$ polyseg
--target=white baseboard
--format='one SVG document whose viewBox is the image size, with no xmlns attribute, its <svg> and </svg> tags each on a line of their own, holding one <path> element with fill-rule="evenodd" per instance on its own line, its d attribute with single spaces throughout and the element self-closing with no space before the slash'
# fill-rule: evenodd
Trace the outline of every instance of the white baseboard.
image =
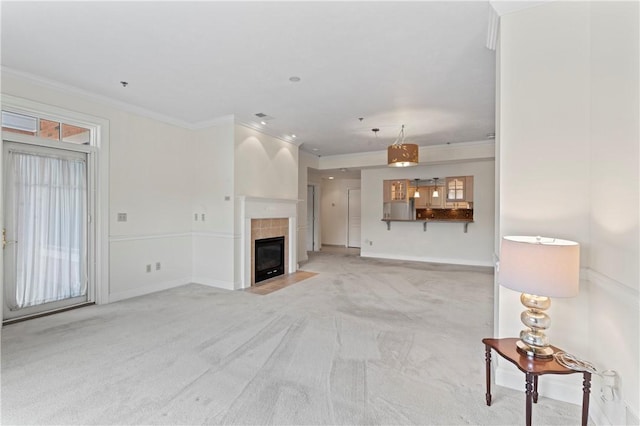
<svg viewBox="0 0 640 426">
<path fill-rule="evenodd" d="M 590 408 L 589 410 L 590 418 L 594 424 L 600 426 L 640 425 L 640 422 L 637 417 L 633 414 L 628 406 L 621 400 L 605 402 L 599 397 L 598 393 L 592 393 L 590 403 Z"/>
<path fill-rule="evenodd" d="M 577 405 L 581 405 L 583 396 L 582 385 L 583 374 L 579 373 L 569 375 L 544 375 L 539 378 L 538 387 L 539 395 L 545 397 Z M 506 361 L 502 360 L 499 364 L 495 371 L 495 383 L 497 385 L 520 391 L 524 393 L 525 387 L 525 375 L 510 364 L 506 365 Z M 500 357 L 494 353 L 492 358 L 496 359 Z"/>
<path fill-rule="evenodd" d="M 601 426 L 614 426 L 608 419 L 602 410 L 599 404 L 595 400 L 592 394 L 590 402 L 589 413 L 589 417 L 592 422 L 596 425 Z"/>
<path fill-rule="evenodd" d="M 212 287 L 228 290 L 236 290 L 236 283 L 229 281 L 225 281 L 208 278 L 202 277 L 193 277 L 191 282 L 207 286 Z"/>
<path fill-rule="evenodd" d="M 108 303 L 110 303 L 118 301 L 148 294 L 188 284 L 191 280 L 188 278 L 179 279 L 168 281 L 155 283 L 141 287 L 116 293 L 110 293 Z"/>
<path fill-rule="evenodd" d="M 484 266 L 493 267 L 494 265 L 491 260 L 483 261 L 463 259 L 443 258 L 437 258 L 417 256 L 400 255 L 388 253 L 371 253 L 361 248 L 361 257 L 366 257 L 384 259 L 412 261 L 426 262 L 458 265 L 471 266 Z"/>
</svg>

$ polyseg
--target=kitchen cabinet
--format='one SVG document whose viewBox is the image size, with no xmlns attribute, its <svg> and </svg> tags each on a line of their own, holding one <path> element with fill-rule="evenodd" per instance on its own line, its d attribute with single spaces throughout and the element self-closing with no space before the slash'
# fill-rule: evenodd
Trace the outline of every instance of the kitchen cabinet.
<svg viewBox="0 0 640 426">
<path fill-rule="evenodd" d="M 447 177 L 445 181 L 446 199 L 446 204 L 452 203 L 473 202 L 473 176 L 458 176 L 454 177 Z"/>
<path fill-rule="evenodd" d="M 409 182 L 408 178 L 403 180 L 385 180 L 383 183 L 383 198 L 384 202 L 408 202 L 409 198 Z"/>
<path fill-rule="evenodd" d="M 415 208 L 444 208 L 444 201 L 445 197 L 444 192 L 444 186 L 436 186 L 432 185 L 430 186 L 420 186 L 419 188 L 420 198 L 414 198 L 414 202 Z M 438 197 L 433 196 L 434 191 L 437 187 L 438 191 Z"/>
<path fill-rule="evenodd" d="M 433 186 L 429 187 L 428 195 L 429 197 L 429 208 L 445 208 L 445 193 L 444 186 L 437 185 L 439 186 Z M 437 188 L 438 196 L 436 197 L 434 196 L 434 192 Z"/>
<path fill-rule="evenodd" d="M 430 200 L 429 187 L 425 186 L 419 186 L 418 189 L 420 196 L 419 198 L 414 198 L 414 202 L 415 208 L 425 208 L 429 207 L 430 203 Z"/>
</svg>

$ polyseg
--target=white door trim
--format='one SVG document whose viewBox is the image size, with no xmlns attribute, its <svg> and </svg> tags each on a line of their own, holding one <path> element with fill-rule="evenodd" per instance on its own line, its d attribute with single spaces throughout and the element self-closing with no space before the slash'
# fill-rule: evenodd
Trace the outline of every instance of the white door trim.
<svg viewBox="0 0 640 426">
<path fill-rule="evenodd" d="M 35 137 L 8 132 L 3 132 L 0 150 L 0 165 L 3 159 L 4 140 L 72 150 L 88 153 L 87 160 L 89 185 L 88 198 L 91 204 L 90 209 L 93 213 L 91 219 L 94 226 L 93 244 L 89 249 L 93 260 L 91 265 L 93 282 L 93 299 L 98 304 L 109 303 L 109 264 L 108 260 L 109 234 L 109 120 L 10 95 L 2 94 L 2 110 L 32 115 L 45 118 L 60 120 L 67 123 L 92 129 L 94 141 L 93 146 L 77 145 L 61 142 L 52 145 L 52 142 Z M 0 198 L 0 223 L 4 223 L 4 201 Z M 4 292 L 0 290 L 0 310 L 4 303 Z M 4 288 L 3 277 L 0 273 L 0 288 Z M 3 178 L 0 173 L 0 187 L 4 188 Z M 3 268 L 2 261 L 2 256 L 0 256 L 0 268 Z"/>
<path fill-rule="evenodd" d="M 361 188 L 348 188 L 347 191 L 347 230 L 346 247 L 354 247 L 361 248 L 361 242 L 360 244 L 361 236 L 361 212 L 359 217 L 360 219 L 360 223 L 358 232 L 359 236 L 358 241 L 358 245 L 351 245 L 352 222 L 351 215 L 351 211 L 352 191 L 359 191 L 361 194 Z M 361 198 L 359 198 L 358 202 L 361 210 Z"/>
</svg>

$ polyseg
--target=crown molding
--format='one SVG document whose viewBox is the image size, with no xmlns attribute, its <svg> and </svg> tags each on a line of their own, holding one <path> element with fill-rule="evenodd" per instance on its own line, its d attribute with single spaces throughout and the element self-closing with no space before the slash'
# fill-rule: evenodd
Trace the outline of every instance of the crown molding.
<svg viewBox="0 0 640 426">
<path fill-rule="evenodd" d="M 235 115 L 233 114 L 230 114 L 222 116 L 216 118 L 191 124 L 189 128 L 191 130 L 200 130 L 208 128 L 217 126 L 223 124 L 232 124 L 236 122 Z"/>
<path fill-rule="evenodd" d="M 419 152 L 425 151 L 444 150 L 450 150 L 457 149 L 461 147 L 469 147 L 480 146 L 495 147 L 495 140 L 491 139 L 492 140 L 483 140 L 451 143 L 447 144 L 425 145 L 419 145 Z M 386 150 L 367 151 L 343 154 L 327 155 L 322 156 L 321 158 L 353 158 L 362 156 L 364 154 L 380 154 L 386 156 L 388 151 Z M 320 157 L 316 154 L 305 151 L 306 153 Z"/>
<path fill-rule="evenodd" d="M 555 0 L 522 0 L 518 1 L 504 0 L 493 0 L 489 2 L 490 6 L 494 9 L 498 16 L 503 16 L 512 13 L 516 13 L 520 11 L 545 4 Z"/>
<path fill-rule="evenodd" d="M 194 129 L 194 124 L 159 113 L 102 95 L 79 88 L 75 86 L 44 78 L 36 75 L 21 71 L 16 70 L 5 66 L 0 66 L 0 73 L 27 81 L 49 89 L 67 92 L 104 105 L 114 107 L 122 110 L 169 124 L 188 129 Z"/>
<path fill-rule="evenodd" d="M 0 73 L 33 83 L 42 87 L 74 94 L 91 101 L 149 118 L 165 123 L 190 130 L 199 130 L 223 124 L 233 123 L 251 129 L 289 144 L 300 147 L 302 143 L 264 130 L 251 123 L 239 120 L 232 114 L 226 115 L 203 121 L 192 123 L 159 113 L 105 96 L 101 95 L 79 88 L 75 86 L 48 79 L 29 73 L 17 70 L 4 66 L 0 66 Z"/>
<path fill-rule="evenodd" d="M 490 50 L 495 51 L 497 43 L 499 30 L 500 19 L 499 15 L 497 11 L 492 4 L 489 8 L 488 28 L 487 31 L 486 47 Z"/>
</svg>

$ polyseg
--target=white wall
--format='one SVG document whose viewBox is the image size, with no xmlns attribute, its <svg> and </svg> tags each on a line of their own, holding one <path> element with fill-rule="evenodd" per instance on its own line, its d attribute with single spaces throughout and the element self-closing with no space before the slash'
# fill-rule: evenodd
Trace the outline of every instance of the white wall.
<svg viewBox="0 0 640 426">
<path fill-rule="evenodd" d="M 191 244 L 187 237 L 191 227 L 191 186 L 192 178 L 189 153 L 185 147 L 192 137 L 188 130 L 135 114 L 96 100 L 75 90 L 27 79 L 2 72 L 2 93 L 7 94 L 63 109 L 78 112 L 109 120 L 109 151 L 99 154 L 110 157 L 109 170 L 104 174 L 108 179 L 109 194 L 100 194 L 108 205 L 109 240 L 108 244 L 109 264 L 104 266 L 109 272 L 103 274 L 104 297 L 100 302 L 107 302 L 189 282 L 191 275 Z M 162 266 L 160 271 L 146 272 L 146 265 L 160 261 Z M 118 212 L 127 212 L 128 222 L 116 222 Z"/>
<path fill-rule="evenodd" d="M 601 369 L 618 369 L 622 379 L 622 398 L 637 420 L 639 378 L 638 285 L 638 4 L 634 3 L 553 2 L 504 16 L 500 19 L 498 123 L 500 177 L 499 236 L 518 234 L 552 236 L 578 241 L 581 245 L 581 287 L 579 296 L 572 299 L 553 299 L 550 313 L 553 323 L 548 333 L 552 343 L 583 358 L 590 358 Z M 500 287 L 498 295 L 498 333 L 500 337 L 515 336 L 520 329 L 519 314 L 522 309 L 515 292 Z M 580 401 L 580 376 L 545 378 L 542 394 L 576 403 Z M 522 375 L 506 363 L 500 363 L 497 382 L 522 390 Z M 609 409 L 601 404 L 596 377 L 592 402 L 592 415 L 602 421 L 617 423 L 619 419 L 601 417 Z"/>
<path fill-rule="evenodd" d="M 584 268 L 589 249 L 589 102 L 588 77 L 589 57 L 588 30 L 588 9 L 582 2 L 568 4 L 557 2 L 504 16 L 501 20 L 499 53 L 500 59 L 500 129 L 499 133 L 500 183 L 499 235 L 539 235 L 574 240 L 581 244 L 581 263 Z M 586 318 L 587 288 L 583 280 L 580 295 L 577 299 L 553 299 L 550 311 L 553 325 L 547 334 L 554 344 L 568 351 L 585 357 L 588 351 Z M 500 337 L 517 336 L 522 326 L 519 320 L 522 309 L 517 292 L 500 287 L 498 333 Z M 554 383 L 554 387 L 540 389 L 541 394 L 579 403 L 579 394 L 570 391 L 579 388 L 580 378 L 576 376 L 545 378 L 545 384 Z M 500 362 L 496 382 L 522 390 L 522 374 L 506 363 Z M 538 31 L 542 24 L 548 31 Z M 568 321 L 560 321 L 559 314 Z"/>
<path fill-rule="evenodd" d="M 590 5 L 591 52 L 591 176 L 590 183 L 591 199 L 590 222 L 591 249 L 589 259 L 591 292 L 589 303 L 589 358 L 599 365 L 617 370 L 622 378 L 622 400 L 630 406 L 636 420 L 627 420 L 623 405 L 614 403 L 600 404 L 605 415 L 613 424 L 637 424 L 640 402 L 640 317 L 639 310 L 640 270 L 639 206 L 640 201 L 639 94 L 639 41 L 640 37 L 639 6 L 637 2 L 595 2 Z"/>
<path fill-rule="evenodd" d="M 298 204 L 297 208 L 298 228 L 298 253 L 297 257 L 299 262 L 303 262 L 309 259 L 306 251 L 307 245 L 307 230 L 309 226 L 307 222 L 307 186 L 314 183 L 308 179 L 309 175 L 309 168 L 318 168 L 318 157 L 303 151 L 299 151 L 298 176 Z"/>
<path fill-rule="evenodd" d="M 120 299 L 182 284 L 189 282 L 191 273 L 190 210 L 192 195 L 192 177 L 188 165 L 190 157 L 186 146 L 191 136 L 187 130 L 142 117 L 127 114 L 122 121 L 111 119 L 110 216 L 110 301 Z M 127 222 L 117 222 L 117 213 L 127 213 Z M 161 262 L 161 270 L 155 271 L 155 262 Z M 147 264 L 152 264 L 152 273 L 146 273 Z"/>
<path fill-rule="evenodd" d="M 193 256 L 192 261 L 193 281 L 199 283 L 233 290 L 235 281 L 234 264 L 234 217 L 235 213 L 234 202 L 234 162 L 229 160 L 234 156 L 234 121 L 231 117 L 212 127 L 196 131 L 189 149 L 191 156 L 190 162 L 193 172 L 193 193 L 191 219 L 193 234 Z M 201 214 L 205 214 L 203 222 Z"/>
<path fill-rule="evenodd" d="M 235 172 L 234 176 L 235 184 L 235 195 L 284 199 L 298 199 L 298 146 L 258 132 L 247 127 L 235 125 Z"/>
<path fill-rule="evenodd" d="M 112 159 L 107 173 L 109 194 L 104 196 L 108 209 L 108 264 L 103 265 L 109 272 L 104 274 L 104 303 L 192 282 L 232 289 L 236 287 L 241 273 L 239 263 L 240 213 L 236 207 L 236 195 L 293 199 L 298 198 L 298 147 L 235 124 L 232 116 L 207 129 L 192 130 L 131 112 L 129 107 L 93 97 L 76 89 L 27 79 L 10 73 L 2 73 L 2 93 L 109 120 L 109 148 L 104 154 Z M 127 213 L 128 222 L 117 222 L 117 213 Z M 152 265 L 152 272 L 146 273 L 146 265 Z M 161 270 L 155 270 L 156 261 L 161 263 Z"/>
<path fill-rule="evenodd" d="M 448 162 L 468 161 L 486 159 L 493 159 L 495 155 L 494 140 L 484 140 L 461 143 L 426 146 L 419 147 L 419 157 L 421 165 Z M 352 168 L 367 168 L 387 166 L 387 150 L 380 151 L 330 156 L 325 156 L 318 158 L 318 169 L 324 170 L 329 169 Z"/>
<path fill-rule="evenodd" d="M 298 173 L 298 146 L 259 132 L 253 129 L 240 125 L 234 125 L 234 180 L 235 184 L 234 269 L 234 288 L 241 288 L 250 284 L 250 280 L 244 267 L 243 258 L 247 256 L 246 243 L 242 237 L 244 232 L 250 232 L 244 218 L 243 201 L 244 197 L 256 197 L 281 200 L 295 200 L 297 205 L 299 188 Z M 292 235 L 289 242 L 290 252 L 289 262 L 290 268 L 297 265 L 298 243 L 298 236 Z M 290 218 L 290 226 L 296 227 L 289 232 L 295 232 L 298 228 L 297 217 Z M 270 206 L 274 208 L 274 213 L 279 210 L 274 206 Z"/>
<path fill-rule="evenodd" d="M 445 263 L 492 266 L 494 226 L 494 161 L 485 160 L 445 164 L 439 164 L 402 168 L 388 168 L 366 169 L 362 171 L 362 227 L 361 232 L 363 244 L 361 251 L 361 256 Z M 390 231 L 382 220 L 383 200 L 383 180 L 426 178 L 468 175 L 474 176 L 474 223 L 469 224 L 467 233 L 463 232 L 464 228 L 462 223 L 429 223 L 425 233 L 421 222 L 392 222 Z"/>
<path fill-rule="evenodd" d="M 322 244 L 329 245 L 347 246 L 348 214 L 348 189 L 361 189 L 361 183 L 360 179 L 341 179 L 337 178 L 332 180 L 322 178 L 320 204 L 320 217 L 322 234 L 321 238 Z"/>
</svg>

